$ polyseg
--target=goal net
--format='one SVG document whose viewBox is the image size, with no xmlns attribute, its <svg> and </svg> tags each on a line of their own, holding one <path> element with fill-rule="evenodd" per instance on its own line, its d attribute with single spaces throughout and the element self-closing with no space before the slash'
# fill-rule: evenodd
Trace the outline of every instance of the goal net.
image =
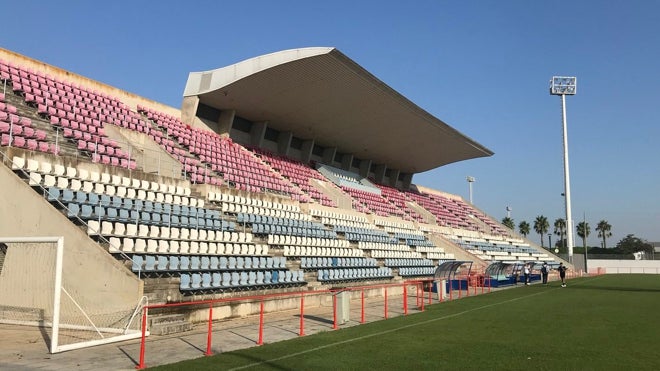
<svg viewBox="0 0 660 371">
<path fill-rule="evenodd" d="M 90 300 L 82 289 L 81 280 L 93 279 L 93 271 L 87 277 L 74 273 L 67 274 L 63 267 L 66 260 L 75 258 L 65 256 L 64 237 L 50 237 L 10 238 L 0 237 L 0 323 L 19 325 L 38 326 L 43 328 L 44 338 L 50 345 L 50 352 L 55 353 L 118 341 L 137 338 L 141 336 L 138 312 L 145 303 L 136 303 L 136 308 L 119 310 L 110 305 Z"/>
</svg>

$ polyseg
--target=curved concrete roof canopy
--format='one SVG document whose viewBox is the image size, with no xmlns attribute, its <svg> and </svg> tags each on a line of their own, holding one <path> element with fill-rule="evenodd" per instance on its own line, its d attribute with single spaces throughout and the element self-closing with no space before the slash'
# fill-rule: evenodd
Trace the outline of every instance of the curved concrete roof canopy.
<svg viewBox="0 0 660 371">
<path fill-rule="evenodd" d="M 490 156 L 494 153 L 427 112 L 385 84 L 335 48 L 317 47 L 287 50 L 252 58 L 229 66 L 209 71 L 190 72 L 183 96 L 198 96 L 200 103 L 222 110 L 235 110 L 236 115 L 254 122 L 268 122 L 268 126 L 280 131 L 291 131 L 293 135 L 302 139 L 314 139 L 315 143 L 327 147 L 336 147 L 339 152 L 353 154 L 356 158 L 365 159 L 408 173 L 418 173 L 451 163 L 474 158 Z"/>
</svg>

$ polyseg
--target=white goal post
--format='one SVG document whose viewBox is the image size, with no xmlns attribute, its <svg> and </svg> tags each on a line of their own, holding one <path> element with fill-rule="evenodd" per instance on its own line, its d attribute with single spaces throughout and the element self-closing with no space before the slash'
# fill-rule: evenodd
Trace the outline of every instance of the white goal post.
<svg viewBox="0 0 660 371">
<path fill-rule="evenodd" d="M 68 292 L 66 285 L 74 285 L 75 279 L 85 279 L 80 277 L 63 277 L 68 273 L 63 271 L 64 261 L 64 237 L 0 237 L 0 323 L 19 325 L 37 326 L 51 330 L 47 337 L 50 341 L 50 352 L 55 353 L 120 341 L 139 338 L 141 334 L 138 314 L 143 305 L 147 305 L 145 296 L 132 309 L 110 309 L 106 311 L 86 306 L 84 293 Z M 55 247 L 54 256 L 52 250 L 46 247 Z"/>
</svg>

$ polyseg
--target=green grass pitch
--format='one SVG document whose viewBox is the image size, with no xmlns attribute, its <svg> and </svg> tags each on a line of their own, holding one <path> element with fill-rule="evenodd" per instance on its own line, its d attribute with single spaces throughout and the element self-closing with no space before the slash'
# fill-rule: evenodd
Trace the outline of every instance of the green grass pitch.
<svg viewBox="0 0 660 371">
<path fill-rule="evenodd" d="M 525 286 L 428 306 L 424 312 L 251 348 L 154 368 L 158 370 L 226 370 L 233 369 L 256 370 L 496 370 L 660 370 L 660 315 L 660 275 L 606 275 L 570 280 L 567 288 L 561 288 L 556 281 L 546 286 L 539 285 Z"/>
</svg>

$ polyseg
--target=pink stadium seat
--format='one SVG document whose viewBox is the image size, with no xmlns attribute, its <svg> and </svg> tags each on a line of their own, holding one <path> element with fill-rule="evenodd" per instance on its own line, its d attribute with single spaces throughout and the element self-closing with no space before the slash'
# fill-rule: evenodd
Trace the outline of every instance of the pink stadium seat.
<svg viewBox="0 0 660 371">
<path fill-rule="evenodd" d="M 38 144 L 38 150 L 42 152 L 49 152 L 49 150 L 50 146 L 48 142 L 43 141 L 39 141 Z"/>
<path fill-rule="evenodd" d="M 23 135 L 27 138 L 33 138 L 35 135 L 35 131 L 33 128 L 29 127 L 23 127 Z"/>
<path fill-rule="evenodd" d="M 38 144 L 36 140 L 34 139 L 27 139 L 26 144 L 26 148 L 30 150 L 37 150 L 38 146 Z"/>
<path fill-rule="evenodd" d="M 14 136 L 12 145 L 17 147 L 24 148 L 26 147 L 26 140 L 24 137 L 20 136 Z"/>
<path fill-rule="evenodd" d="M 45 131 L 39 129 L 35 131 L 35 137 L 36 139 L 41 141 L 45 140 L 47 135 Z"/>
</svg>

